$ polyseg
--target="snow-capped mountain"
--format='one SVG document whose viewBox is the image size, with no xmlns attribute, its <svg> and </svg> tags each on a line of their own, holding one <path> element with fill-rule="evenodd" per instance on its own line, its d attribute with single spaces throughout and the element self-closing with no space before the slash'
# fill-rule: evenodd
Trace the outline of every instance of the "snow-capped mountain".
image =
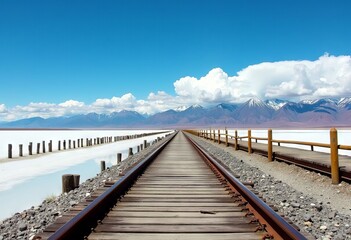
<svg viewBox="0 0 351 240">
<path fill-rule="evenodd" d="M 243 123 L 258 123 L 267 121 L 271 118 L 274 111 L 274 109 L 265 104 L 263 101 L 257 98 L 252 98 L 246 102 L 241 105 L 235 112 L 236 119 Z"/>
<path fill-rule="evenodd" d="M 265 100 L 264 103 L 268 106 L 275 110 L 278 110 L 284 106 L 285 104 L 289 102 L 290 101 L 287 101 L 279 99 L 268 99 L 270 100 Z"/>
<path fill-rule="evenodd" d="M 276 99 L 267 100 L 263 101 L 257 98 L 253 98 L 243 103 L 237 104 L 227 103 L 223 103 L 207 108 L 197 104 L 188 107 L 182 106 L 175 109 L 157 113 L 146 117 L 134 111 L 129 111 L 125 110 L 108 114 L 89 113 L 67 117 L 58 117 L 45 119 L 38 117 L 19 120 L 11 122 L 1 122 L 0 127 L 5 128 L 89 128 L 110 127 L 137 128 L 144 127 L 149 128 L 160 127 L 190 127 L 225 126 L 229 127 L 242 126 L 265 126 L 273 127 L 277 126 L 281 127 L 288 126 L 306 127 L 329 126 L 350 126 L 351 110 L 351 98 L 334 99 L 328 98 L 322 99 L 308 100 L 297 102 L 287 101 Z"/>
</svg>

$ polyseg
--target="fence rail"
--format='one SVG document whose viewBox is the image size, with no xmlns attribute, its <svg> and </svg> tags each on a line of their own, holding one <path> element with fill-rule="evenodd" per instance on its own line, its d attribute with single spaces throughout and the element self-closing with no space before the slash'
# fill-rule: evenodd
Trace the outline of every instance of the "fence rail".
<svg viewBox="0 0 351 240">
<path fill-rule="evenodd" d="M 334 128 L 330 128 L 330 143 L 325 143 L 311 142 L 291 140 L 285 140 L 273 139 L 272 129 L 267 129 L 267 137 L 256 137 L 251 135 L 251 129 L 248 128 L 247 135 L 243 136 L 239 136 L 236 129 L 233 135 L 228 134 L 228 130 L 224 128 L 224 134 L 220 129 L 216 130 L 209 129 L 201 130 L 197 131 L 196 134 L 201 137 L 212 140 L 220 144 L 222 142 L 221 137 L 224 137 L 226 146 L 229 146 L 229 138 L 234 140 L 234 149 L 238 151 L 238 140 L 247 139 L 248 153 L 251 154 L 252 152 L 252 143 L 253 139 L 256 143 L 259 141 L 266 141 L 267 147 L 267 155 L 269 161 L 273 161 L 273 143 L 276 143 L 279 147 L 282 144 L 289 144 L 309 146 L 311 147 L 311 151 L 314 151 L 314 147 L 330 148 L 331 171 L 332 181 L 333 184 L 337 184 L 340 183 L 339 169 L 338 150 L 351 150 L 351 146 L 347 145 L 339 145 L 338 143 L 337 130 Z"/>
</svg>

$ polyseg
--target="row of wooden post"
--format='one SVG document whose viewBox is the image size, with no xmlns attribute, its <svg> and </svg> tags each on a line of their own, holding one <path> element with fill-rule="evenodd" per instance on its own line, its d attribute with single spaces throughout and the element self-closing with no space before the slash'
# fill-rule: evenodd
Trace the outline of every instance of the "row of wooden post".
<svg viewBox="0 0 351 240">
<path fill-rule="evenodd" d="M 332 184 L 340 184 L 340 172 L 338 156 L 338 151 L 339 147 L 338 143 L 337 130 L 334 128 L 330 128 L 330 152 L 331 170 Z M 273 136 L 272 129 L 268 129 L 267 140 L 267 155 L 268 161 L 273 161 Z M 211 140 L 216 141 L 216 135 L 215 130 L 204 130 L 199 132 L 198 131 L 198 135 Z M 248 147 L 248 154 L 252 154 L 252 138 L 251 131 L 249 128 L 247 137 L 248 139 L 247 145 Z M 234 149 L 237 150 L 239 149 L 238 140 L 238 133 L 235 129 L 234 142 Z M 225 145 L 229 147 L 228 138 L 228 131 L 229 130 L 225 129 Z M 218 136 L 217 141 L 219 145 L 221 142 L 221 134 L 218 128 Z M 313 151 L 313 146 L 311 146 L 311 150 Z M 280 146 L 280 143 L 277 144 Z M 212 136 L 213 133 L 213 138 Z"/>
<path fill-rule="evenodd" d="M 68 192 L 78 187 L 79 187 L 79 176 L 81 175 L 71 174 L 66 174 L 62 175 L 62 191 L 63 193 Z M 163 138 L 159 137 L 152 142 L 153 143 L 148 143 L 146 139 L 142 142 L 144 143 L 137 146 L 137 152 L 139 152 L 148 147 L 152 144 L 154 144 L 159 141 L 163 139 Z M 106 162 L 101 160 L 100 165 L 100 171 L 102 172 L 106 170 Z M 117 153 L 117 165 L 121 163 L 122 159 L 122 153 Z M 134 154 L 133 152 L 133 148 L 129 148 L 128 153 L 128 157 L 132 156 Z M 78 184 L 77 186 L 77 182 L 76 178 L 78 178 Z"/>
<path fill-rule="evenodd" d="M 143 134 L 139 134 L 122 136 L 108 137 L 86 138 L 85 144 L 85 148 L 86 147 L 108 143 L 116 142 L 122 140 L 133 139 L 143 137 L 149 135 L 149 133 L 145 133 Z M 79 138 L 81 139 L 73 140 L 59 140 L 58 143 L 58 151 L 69 149 L 81 148 L 84 147 L 84 142 L 83 138 Z M 46 153 L 46 142 L 42 140 L 42 145 L 41 143 L 37 143 L 36 152 L 37 153 L 35 154 Z M 8 144 L 8 158 L 13 158 L 13 146 L 12 144 Z M 28 155 L 33 155 L 33 142 L 28 143 Z M 53 152 L 53 142 L 51 139 L 48 143 L 48 152 Z M 23 151 L 23 144 L 19 144 L 19 157 L 23 157 L 24 156 Z M 42 147 L 42 151 L 40 151 L 41 149 Z"/>
</svg>

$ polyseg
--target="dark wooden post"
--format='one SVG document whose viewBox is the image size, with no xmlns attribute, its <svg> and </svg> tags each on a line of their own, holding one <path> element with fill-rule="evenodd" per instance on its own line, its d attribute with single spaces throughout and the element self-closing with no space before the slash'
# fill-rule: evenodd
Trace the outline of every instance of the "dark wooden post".
<svg viewBox="0 0 351 240">
<path fill-rule="evenodd" d="M 218 129 L 218 144 L 222 143 L 221 142 L 220 138 L 221 134 L 220 133 L 220 129 Z"/>
<path fill-rule="evenodd" d="M 140 149 L 143 150 L 143 144 L 140 144 Z"/>
<path fill-rule="evenodd" d="M 268 129 L 268 161 L 273 161 L 273 153 L 272 138 L 272 129 Z"/>
<path fill-rule="evenodd" d="M 138 144 L 137 149 L 138 154 L 140 151 L 140 146 Z"/>
<path fill-rule="evenodd" d="M 12 144 L 8 144 L 8 158 L 12 158 Z"/>
<path fill-rule="evenodd" d="M 66 140 L 64 140 L 63 143 L 63 149 L 66 150 Z"/>
<path fill-rule="evenodd" d="M 37 154 L 41 153 L 40 152 L 40 143 L 37 143 Z"/>
<path fill-rule="evenodd" d="M 147 140 L 144 140 L 144 149 L 148 148 L 147 147 Z"/>
<path fill-rule="evenodd" d="M 122 159 L 122 153 L 117 153 L 117 164 L 121 163 Z"/>
<path fill-rule="evenodd" d="M 58 144 L 58 151 L 62 150 L 61 149 L 61 141 L 59 139 Z"/>
<path fill-rule="evenodd" d="M 339 170 L 338 151 L 338 144 L 337 131 L 335 128 L 331 128 L 333 129 L 330 129 L 330 150 L 331 164 L 331 168 L 332 184 L 339 184 L 340 182 Z"/>
<path fill-rule="evenodd" d="M 69 149 L 71 149 L 71 139 L 70 141 L 69 139 L 68 144 Z"/>
<path fill-rule="evenodd" d="M 74 188 L 78 188 L 80 184 L 80 175 L 79 174 L 75 174 L 73 175 L 74 181 Z"/>
<path fill-rule="evenodd" d="M 76 142 L 77 141 L 73 140 L 73 147 L 75 150 L 76 146 Z"/>
<path fill-rule="evenodd" d="M 54 151 L 52 149 L 52 140 L 50 140 L 49 145 L 49 152 L 50 152 Z"/>
<path fill-rule="evenodd" d="M 19 156 L 22 157 L 23 155 L 23 144 L 19 144 Z"/>
<path fill-rule="evenodd" d="M 128 156 L 132 156 L 133 154 L 133 148 L 129 148 L 129 151 Z"/>
<path fill-rule="evenodd" d="M 252 145 L 251 138 L 251 131 L 249 128 L 248 133 L 248 153 L 251 154 L 252 152 L 252 146 L 251 143 Z"/>
<path fill-rule="evenodd" d="M 67 193 L 72 190 L 73 190 L 75 185 L 74 184 L 74 176 L 71 174 L 65 174 L 63 175 L 62 176 L 62 191 L 63 193 Z"/>
<path fill-rule="evenodd" d="M 229 146 L 228 141 L 228 131 L 229 130 L 225 129 L 225 140 L 226 142 L 225 143 L 227 147 Z"/>
<path fill-rule="evenodd" d="M 46 152 L 45 145 L 45 141 L 42 141 L 42 152 L 45 153 Z"/>
<path fill-rule="evenodd" d="M 235 140 L 234 149 L 237 150 L 238 150 L 238 133 L 236 129 L 235 132 Z"/>
<path fill-rule="evenodd" d="M 106 168 L 106 166 L 105 161 L 101 161 L 100 163 L 101 171 L 102 173 Z"/>
<path fill-rule="evenodd" d="M 28 149 L 29 155 L 32 155 L 33 145 L 33 143 L 31 142 L 29 142 Z"/>
</svg>

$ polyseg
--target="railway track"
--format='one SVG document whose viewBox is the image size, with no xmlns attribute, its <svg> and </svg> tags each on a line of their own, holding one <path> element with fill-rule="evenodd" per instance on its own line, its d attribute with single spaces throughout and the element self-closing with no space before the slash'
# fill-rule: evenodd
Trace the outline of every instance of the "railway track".
<svg viewBox="0 0 351 240">
<path fill-rule="evenodd" d="M 106 239 L 131 239 L 135 240 L 160 239 L 202 239 L 306 239 L 303 235 L 254 194 L 249 188 L 239 181 L 224 167 L 183 134 L 179 132 L 162 145 L 151 155 L 136 165 L 115 183 L 94 200 L 74 217 L 67 215 L 65 221 L 58 219 L 56 223 L 46 229 L 43 234 L 38 235 L 35 239 L 87 239 L 91 240 Z"/>
</svg>

